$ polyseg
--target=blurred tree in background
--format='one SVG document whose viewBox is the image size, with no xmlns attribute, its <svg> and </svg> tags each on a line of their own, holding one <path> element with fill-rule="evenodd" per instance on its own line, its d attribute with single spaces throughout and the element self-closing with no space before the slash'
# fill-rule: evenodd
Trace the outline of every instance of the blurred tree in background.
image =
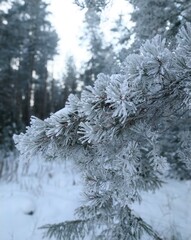
<svg viewBox="0 0 191 240">
<path fill-rule="evenodd" d="M 135 0 L 127 0 L 133 5 L 134 9 L 131 16 L 132 21 L 136 23 L 133 29 L 133 33 L 135 34 L 135 40 L 133 44 L 133 49 L 138 49 L 145 40 L 153 38 L 156 34 L 160 34 L 162 36 L 167 38 L 169 43 L 174 44 L 176 34 L 182 25 L 183 26 L 186 22 L 191 22 L 191 4 L 190 0 L 156 0 L 158 1 L 152 0 L 147 0 L 143 1 Z"/>
<path fill-rule="evenodd" d="M 47 70 L 48 61 L 53 59 L 53 57 L 56 53 L 56 49 L 58 37 L 47 18 L 48 14 L 47 7 L 48 6 L 43 0 L 7 1 L 0 1 L 0 67 L 0 123 L 0 145 L 5 145 L 9 148 L 12 147 L 12 134 L 19 131 L 29 124 L 29 120 L 32 113 L 41 118 L 45 118 L 49 114 L 48 107 L 47 107 L 50 101 L 48 98 L 48 68 Z"/>
<path fill-rule="evenodd" d="M 65 103 L 67 100 L 67 98 L 71 93 L 76 94 L 77 92 L 78 83 L 77 82 L 77 71 L 74 60 L 72 56 L 69 56 L 66 62 L 66 73 L 64 77 L 63 75 L 63 80 L 64 86 L 63 95 L 64 99 L 63 102 Z"/>
<path fill-rule="evenodd" d="M 116 55 L 114 51 L 114 47 L 111 43 L 107 43 L 104 38 L 103 30 L 102 30 L 100 25 L 101 21 L 101 12 L 97 11 L 97 8 L 93 7 L 90 3 L 90 7 L 88 4 L 85 16 L 85 30 L 82 39 L 83 43 L 87 41 L 87 49 L 90 55 L 90 58 L 83 67 L 84 67 L 85 71 L 81 74 L 80 78 L 81 80 L 85 86 L 90 85 L 92 85 L 95 80 L 96 79 L 98 74 L 101 73 L 110 74 L 116 71 Z"/>
</svg>

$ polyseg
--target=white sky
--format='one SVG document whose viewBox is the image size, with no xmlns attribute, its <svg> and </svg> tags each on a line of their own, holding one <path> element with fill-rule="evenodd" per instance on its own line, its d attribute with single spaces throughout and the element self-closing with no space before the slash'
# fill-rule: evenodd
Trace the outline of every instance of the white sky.
<svg viewBox="0 0 191 240">
<path fill-rule="evenodd" d="M 74 3 L 73 5 L 73 0 L 49 0 L 50 4 L 50 11 L 53 13 L 50 19 L 58 34 L 60 39 L 58 49 L 59 56 L 56 56 L 54 61 L 51 67 L 54 73 L 54 77 L 58 78 L 62 77 L 64 71 L 65 61 L 68 56 L 72 55 L 76 60 L 77 67 L 80 68 L 80 63 L 88 59 L 88 55 L 86 51 L 83 47 L 79 45 L 80 41 L 79 42 L 79 37 L 83 35 L 83 22 L 85 10 L 80 10 Z M 130 9 L 126 0 L 112 0 L 112 8 L 110 4 L 105 10 L 106 16 L 104 20 L 104 31 L 106 31 L 108 41 L 113 39 L 111 35 L 107 34 L 108 30 L 112 25 L 115 19 L 117 19 L 120 13 L 124 13 L 128 14 L 128 12 L 132 10 Z"/>
<path fill-rule="evenodd" d="M 82 31 L 82 25 L 84 13 L 84 11 L 80 11 L 78 7 L 74 4 L 72 4 L 72 0 L 51 0 L 50 11 L 52 11 L 52 15 L 50 19 L 52 23 L 55 28 L 60 39 L 59 43 L 58 44 L 58 52 L 60 55 L 55 57 L 55 60 L 52 67 L 53 67 L 55 73 L 55 77 L 61 77 L 64 71 L 65 61 L 67 57 L 71 55 L 79 59 L 78 62 L 82 61 L 86 54 L 85 50 L 79 47 L 79 42 L 78 40 Z"/>
</svg>

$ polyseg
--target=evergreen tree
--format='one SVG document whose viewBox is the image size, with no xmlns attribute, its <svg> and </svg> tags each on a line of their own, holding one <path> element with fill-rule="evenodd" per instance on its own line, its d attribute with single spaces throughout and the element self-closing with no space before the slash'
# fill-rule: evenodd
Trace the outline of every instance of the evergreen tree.
<svg viewBox="0 0 191 240">
<path fill-rule="evenodd" d="M 168 167 L 164 153 L 161 147 L 164 139 L 175 126 L 181 124 L 182 119 L 189 119 L 190 113 L 190 81 L 191 73 L 190 69 L 191 49 L 191 25 L 187 24 L 181 30 L 177 37 L 177 44 L 172 51 L 168 48 L 165 40 L 159 36 L 147 41 L 140 49 L 140 54 L 132 54 L 127 57 L 119 74 L 110 75 L 100 74 L 95 82 L 94 86 L 85 87 L 79 100 L 75 95 L 70 95 L 65 108 L 43 121 L 33 117 L 31 121 L 31 126 L 27 128 L 27 132 L 14 138 L 18 148 L 23 155 L 29 157 L 38 153 L 49 158 L 62 157 L 66 154 L 75 159 L 83 174 L 85 185 L 85 191 L 86 203 L 77 210 L 78 219 L 58 224 L 43 226 L 47 231 L 48 238 L 53 236 L 59 239 L 85 239 L 86 235 L 93 239 L 140 240 L 143 235 L 147 235 L 147 239 L 164 239 L 158 234 L 142 219 L 132 211 L 131 204 L 135 201 L 141 201 L 141 192 L 157 189 L 163 183 L 165 174 Z M 183 142 L 177 145 L 179 155 L 187 168 L 191 168 L 190 159 L 191 155 L 190 142 L 190 132 L 186 125 L 179 134 L 186 134 Z"/>
<path fill-rule="evenodd" d="M 66 73 L 64 77 L 63 78 L 64 87 L 63 92 L 63 100 L 62 107 L 66 102 L 68 97 L 72 92 L 73 94 L 77 93 L 77 84 L 78 86 L 77 79 L 77 72 L 75 64 L 73 57 L 70 56 L 67 60 L 66 63 Z"/>
<path fill-rule="evenodd" d="M 153 38 L 156 34 L 160 34 L 161 36 L 166 37 L 170 44 L 174 44 L 175 37 L 177 33 L 181 26 L 182 26 L 187 22 L 191 22 L 191 5 L 190 0 L 167 0 L 169 1 L 163 0 L 147 0 L 143 1 L 135 0 L 128 0 L 133 5 L 134 9 L 132 15 L 132 19 L 135 23 L 134 31 L 135 35 L 135 41 L 133 45 L 133 49 L 139 48 L 140 44 L 149 39 Z"/>
<path fill-rule="evenodd" d="M 14 0 L 16 1 L 2 1 L 7 7 L 0 11 L 0 86 L 0 113 L 1 117 L 0 124 L 0 145 L 6 143 L 9 149 L 12 145 L 12 134 L 19 131 L 29 124 L 31 114 L 34 113 L 39 117 L 43 118 L 48 115 L 46 103 L 47 81 L 48 77 L 47 64 L 56 53 L 57 35 L 47 19 L 47 4 L 40 0 L 24 1 Z"/>
<path fill-rule="evenodd" d="M 85 86 L 90 85 L 92 85 L 95 80 L 96 79 L 98 74 L 101 73 L 110 74 L 112 70 L 112 72 L 116 72 L 117 65 L 116 62 L 116 57 L 113 48 L 112 44 L 109 44 L 104 41 L 104 36 L 100 26 L 101 20 L 101 13 L 90 3 L 88 4 L 87 5 L 87 10 L 85 16 L 85 31 L 84 35 L 85 39 L 87 42 L 88 47 L 87 47 L 90 54 L 90 58 L 88 62 L 86 63 L 84 67 L 85 69 L 84 73 L 81 74 L 80 78 L 83 83 Z"/>
<path fill-rule="evenodd" d="M 111 1 L 109 0 L 76 0 L 74 1 L 75 3 L 76 4 L 82 8 L 92 8 L 96 11 L 98 12 L 102 10 L 102 9 L 106 7 L 106 5 Z"/>
<path fill-rule="evenodd" d="M 0 66 L 1 64 L 0 73 L 0 113 L 1 117 L 0 124 L 0 145 L 3 145 L 8 148 L 12 147 L 12 141 L 11 137 L 14 132 L 20 128 L 22 124 L 20 119 L 21 111 L 21 102 L 20 91 L 21 87 L 20 83 L 16 78 L 19 64 L 20 52 L 20 44 L 23 40 L 22 28 L 20 24 L 19 13 L 22 9 L 21 5 L 15 4 L 11 9 L 10 4 L 8 9 L 0 11 Z M 2 1 L 1 4 L 8 4 L 9 1 Z"/>
<path fill-rule="evenodd" d="M 180 28 L 186 21 L 191 23 L 191 5 L 190 1 L 186 0 L 178 1 L 172 1 L 158 0 L 160 1 L 148 0 L 144 1 L 130 0 L 134 7 L 134 11 L 132 14 L 132 19 L 135 23 L 135 27 L 133 29 L 135 36 L 135 41 L 129 51 L 138 51 L 136 50 L 140 45 L 140 44 L 153 37 L 157 34 L 159 34 L 167 39 L 168 44 L 170 48 L 174 45 L 176 40 L 175 36 Z M 161 142 L 161 147 L 171 166 L 172 171 L 170 172 L 171 176 L 176 177 L 182 179 L 191 179 L 191 174 L 189 170 L 182 160 L 182 156 L 180 155 L 178 150 L 180 145 L 184 142 L 186 136 L 185 131 L 188 131 L 189 127 L 189 117 L 188 115 L 184 118 L 183 118 L 170 128 L 168 132 L 165 136 Z"/>
<path fill-rule="evenodd" d="M 49 80 L 49 84 L 48 89 L 49 87 L 48 95 L 48 99 L 47 104 L 48 108 L 47 112 L 52 113 L 53 113 L 63 108 L 65 104 L 65 97 L 63 93 L 63 89 L 64 89 L 62 82 L 59 80 L 53 78 Z"/>
<path fill-rule="evenodd" d="M 20 64 L 19 75 L 20 81 L 23 81 L 23 122 L 27 125 L 29 120 L 32 113 L 41 118 L 45 118 L 47 115 L 47 85 L 48 75 L 47 64 L 50 59 L 51 61 L 56 52 L 56 47 L 58 39 L 57 35 L 52 27 L 50 23 L 47 19 L 48 12 L 47 11 L 47 5 L 44 1 L 40 0 L 36 1 L 36 0 L 31 1 L 27 0 L 23 4 L 24 12 L 20 14 L 25 16 L 24 26 L 25 32 L 23 46 L 22 58 Z"/>
</svg>

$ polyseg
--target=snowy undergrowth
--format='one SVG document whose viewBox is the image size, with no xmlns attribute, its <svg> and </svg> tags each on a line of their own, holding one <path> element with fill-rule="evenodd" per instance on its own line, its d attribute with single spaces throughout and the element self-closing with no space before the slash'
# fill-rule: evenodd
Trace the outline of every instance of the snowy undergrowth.
<svg viewBox="0 0 191 240">
<path fill-rule="evenodd" d="M 136 212 L 140 214 L 146 222 L 150 224 L 153 228 L 157 230 L 164 239 L 179 240 L 191 240 L 191 230 L 190 226 L 191 220 L 191 181 L 187 181 L 167 180 L 167 184 L 164 184 L 162 188 L 154 193 L 143 193 L 142 197 L 143 199 L 141 205 L 137 204 L 138 203 L 134 204 L 134 208 Z"/>
<path fill-rule="evenodd" d="M 41 240 L 43 237 L 43 231 L 38 229 L 41 226 L 48 223 L 58 223 L 66 220 L 70 220 L 74 218 L 74 210 L 80 205 L 81 201 L 82 184 L 80 182 L 80 177 L 73 165 L 70 161 L 64 161 L 55 163 L 39 161 L 41 160 L 37 158 L 30 161 L 30 164 L 22 159 L 22 165 L 19 166 L 17 176 L 17 182 L 0 182 L 0 239 L 7 240 Z"/>
<path fill-rule="evenodd" d="M 74 162 L 67 160 L 62 160 L 53 163 L 49 162 L 44 162 L 37 158 L 29 162 L 22 160 L 22 164 L 18 169 L 17 178 L 17 182 L 0 182 L 0 227 L 1 239 L 6 240 L 41 240 L 43 237 L 43 231 L 38 228 L 46 223 L 59 223 L 67 220 L 71 220 L 75 218 L 74 213 L 76 208 L 80 206 L 83 200 L 83 188 L 79 173 L 74 166 Z M 191 219 L 191 181 L 184 181 L 168 180 L 166 184 L 159 190 L 154 193 L 143 193 L 141 206 L 137 203 L 133 205 L 134 211 L 150 224 L 166 239 L 171 240 L 187 240 L 191 239 L 191 231 L 190 227 Z"/>
<path fill-rule="evenodd" d="M 15 181 L 17 179 L 18 161 L 16 161 L 14 160 L 18 158 L 18 152 L 16 151 L 10 151 L 2 150 L 1 148 L 0 153 L 0 176 L 1 180 L 10 181 Z"/>
</svg>

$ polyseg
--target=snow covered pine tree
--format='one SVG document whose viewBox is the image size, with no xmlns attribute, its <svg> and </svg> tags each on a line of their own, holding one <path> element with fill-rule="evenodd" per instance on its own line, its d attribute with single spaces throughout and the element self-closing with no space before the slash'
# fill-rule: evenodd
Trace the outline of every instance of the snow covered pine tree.
<svg viewBox="0 0 191 240">
<path fill-rule="evenodd" d="M 46 231 L 46 236 L 58 239 L 88 239 L 121 240 L 140 240 L 144 235 L 148 239 L 164 239 L 161 235 L 157 233 L 142 219 L 132 211 L 131 204 L 135 201 L 141 201 L 141 191 L 156 190 L 164 181 L 165 172 L 168 168 L 161 146 L 163 139 L 173 128 L 179 122 L 187 121 L 190 117 L 191 75 L 191 25 L 186 24 L 180 31 L 177 37 L 177 46 L 170 52 L 159 35 L 144 44 L 140 50 L 140 54 L 134 54 L 127 57 L 119 74 L 108 76 L 100 73 L 93 87 L 88 87 L 83 91 L 80 99 L 73 95 L 69 97 L 66 107 L 43 121 L 32 117 L 30 126 L 25 133 L 14 137 L 17 148 L 27 156 L 32 156 L 38 152 L 44 156 L 54 158 L 58 156 L 70 155 L 75 161 L 83 173 L 85 188 L 86 203 L 77 210 L 78 220 L 62 222 L 64 223 L 42 226 Z M 178 151 L 185 165 L 190 169 L 191 141 L 189 128 L 179 134 L 185 134 L 185 141 L 178 144 Z"/>
</svg>

